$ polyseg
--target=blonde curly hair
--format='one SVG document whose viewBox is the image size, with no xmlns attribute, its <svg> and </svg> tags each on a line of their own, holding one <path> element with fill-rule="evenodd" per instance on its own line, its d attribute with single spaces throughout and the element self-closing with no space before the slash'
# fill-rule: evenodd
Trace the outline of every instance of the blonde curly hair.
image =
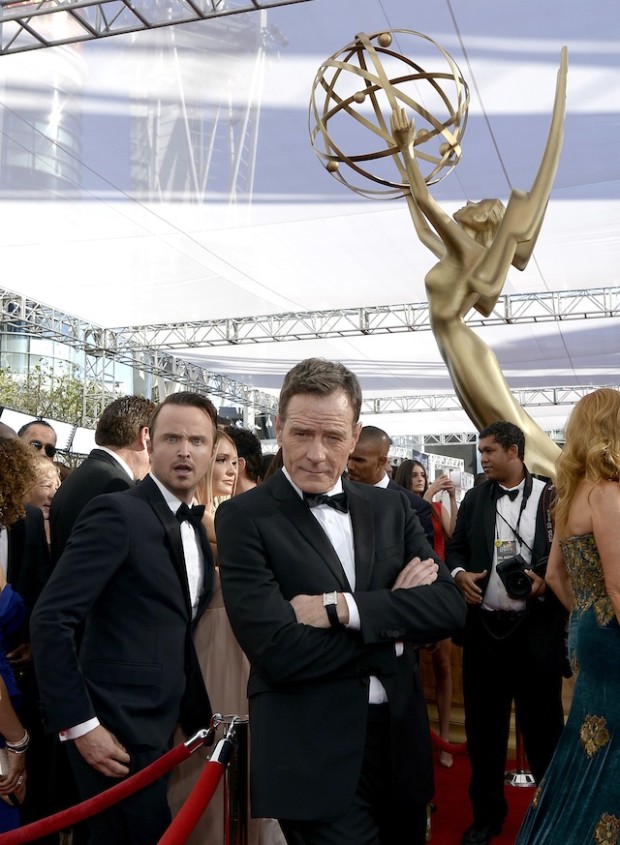
<svg viewBox="0 0 620 845">
<path fill-rule="evenodd" d="M 0 464 L 2 468 L 2 473 L 0 477 L 0 526 L 8 528 L 25 515 L 24 500 L 28 495 L 37 478 L 36 461 L 36 456 L 33 449 L 17 438 L 0 438 Z"/>
<path fill-rule="evenodd" d="M 556 482 L 555 515 L 556 527 L 561 533 L 567 521 L 571 501 L 580 482 L 585 479 L 595 484 L 604 481 L 620 481 L 620 391 L 609 388 L 601 388 L 585 396 L 574 406 L 565 428 L 565 445 L 556 463 Z"/>
</svg>

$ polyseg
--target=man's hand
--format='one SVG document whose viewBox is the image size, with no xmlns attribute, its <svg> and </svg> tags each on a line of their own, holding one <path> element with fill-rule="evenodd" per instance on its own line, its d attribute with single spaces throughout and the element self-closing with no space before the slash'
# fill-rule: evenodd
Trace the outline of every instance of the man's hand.
<svg viewBox="0 0 620 845">
<path fill-rule="evenodd" d="M 319 628 L 329 629 L 331 626 L 326 610 L 323 604 L 323 594 L 317 595 L 307 595 L 301 594 L 292 598 L 290 602 L 296 616 L 297 622 Z M 348 607 L 345 599 L 343 593 L 338 593 L 337 611 L 340 622 L 344 625 L 349 621 Z"/>
<path fill-rule="evenodd" d="M 432 584 L 437 578 L 439 568 L 437 563 L 431 558 L 422 560 L 418 557 L 413 557 L 399 573 L 391 590 L 422 586 Z"/>
<path fill-rule="evenodd" d="M 481 604 L 483 596 L 482 591 L 477 582 L 485 578 L 487 574 L 487 570 L 480 572 L 469 572 L 462 569 L 455 577 L 455 581 L 461 590 L 467 603 L 474 605 Z"/>
<path fill-rule="evenodd" d="M 524 572 L 529 577 L 532 582 L 531 597 L 534 598 L 545 595 L 546 585 L 544 580 L 532 570 L 525 569 Z"/>
<path fill-rule="evenodd" d="M 130 756 L 114 735 L 100 725 L 74 740 L 76 747 L 86 762 L 101 773 L 109 777 L 120 778 L 129 774 L 129 768 Z"/>
</svg>

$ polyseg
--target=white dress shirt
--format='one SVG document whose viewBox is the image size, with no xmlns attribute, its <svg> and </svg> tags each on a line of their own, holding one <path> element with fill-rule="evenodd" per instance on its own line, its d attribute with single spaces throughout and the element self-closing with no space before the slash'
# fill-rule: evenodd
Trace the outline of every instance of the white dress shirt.
<svg viewBox="0 0 620 845">
<path fill-rule="evenodd" d="M 536 527 L 536 517 L 541 494 L 545 484 L 538 479 L 532 479 L 532 491 L 522 511 L 521 512 L 525 479 L 517 487 L 503 489 L 515 489 L 519 491 L 514 501 L 508 496 L 502 496 L 496 500 L 496 513 L 492 568 L 482 604 L 483 609 L 488 610 L 523 611 L 527 601 L 511 598 L 508 594 L 497 572 L 497 542 L 513 541 L 515 545 L 515 554 L 520 554 L 527 563 L 531 563 L 531 548 L 534 542 Z M 515 529 L 524 542 L 519 542 L 513 529 Z"/>
</svg>

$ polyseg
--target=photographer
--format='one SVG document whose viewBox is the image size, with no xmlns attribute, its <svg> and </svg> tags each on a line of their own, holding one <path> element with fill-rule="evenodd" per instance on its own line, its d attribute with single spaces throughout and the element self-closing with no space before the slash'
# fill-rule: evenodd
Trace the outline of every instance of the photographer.
<svg viewBox="0 0 620 845">
<path fill-rule="evenodd" d="M 563 727 L 562 686 L 565 611 L 550 590 L 545 590 L 544 571 L 553 533 L 551 514 L 551 485 L 531 476 L 524 463 L 525 438 L 521 429 L 509 422 L 497 421 L 480 432 L 478 447 L 486 480 L 467 492 L 459 509 L 454 535 L 446 550 L 446 561 L 469 606 L 463 642 L 463 688 L 467 740 L 472 773 L 469 792 L 473 811 L 473 823 L 464 833 L 461 845 L 485 845 L 500 832 L 508 809 L 504 793 L 504 777 L 513 699 L 530 769 L 539 783 L 549 763 Z"/>
</svg>

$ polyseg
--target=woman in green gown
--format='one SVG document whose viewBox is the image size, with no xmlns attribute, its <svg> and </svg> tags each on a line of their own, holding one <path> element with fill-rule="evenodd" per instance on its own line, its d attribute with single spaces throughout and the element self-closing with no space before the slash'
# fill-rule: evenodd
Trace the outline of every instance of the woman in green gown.
<svg viewBox="0 0 620 845">
<path fill-rule="evenodd" d="M 570 611 L 568 649 L 576 681 L 569 717 L 554 756 L 522 824 L 516 845 L 617 845 L 620 841 L 620 575 L 620 391 L 604 388 L 584 396 L 573 409 L 566 430 L 566 444 L 557 464 L 557 494 L 555 510 L 555 536 L 546 576 L 547 583 Z"/>
</svg>

